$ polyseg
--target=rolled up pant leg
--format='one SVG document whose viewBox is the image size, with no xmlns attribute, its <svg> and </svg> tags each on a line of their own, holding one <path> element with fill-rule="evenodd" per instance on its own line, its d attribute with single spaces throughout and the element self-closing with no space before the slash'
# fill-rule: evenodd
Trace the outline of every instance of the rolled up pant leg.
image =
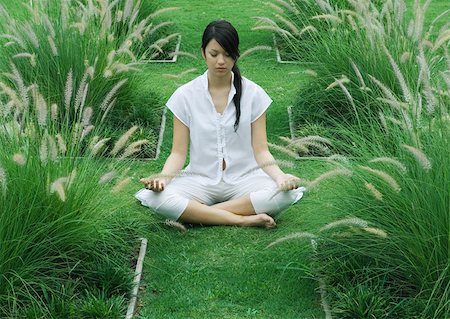
<svg viewBox="0 0 450 319">
<path fill-rule="evenodd" d="M 272 216 L 275 216 L 283 211 L 301 199 L 306 188 L 302 187 L 288 191 L 282 191 L 277 193 L 278 187 L 274 181 L 267 175 L 259 175 L 261 176 L 249 177 L 244 180 L 239 182 L 236 186 L 236 194 L 232 197 L 237 198 L 249 194 L 253 207 L 257 215 L 258 214 L 265 213 Z M 276 192 L 277 194 L 273 196 Z"/>
<path fill-rule="evenodd" d="M 210 199 L 204 191 L 203 187 L 196 181 L 192 181 L 190 177 L 183 177 L 181 178 L 177 178 L 171 181 L 162 192 L 155 192 L 150 190 L 144 189 L 139 190 L 134 196 L 140 201 L 142 205 L 146 206 L 154 210 L 158 214 L 164 217 L 174 220 L 178 220 L 186 208 L 190 199 L 209 204 Z"/>
</svg>

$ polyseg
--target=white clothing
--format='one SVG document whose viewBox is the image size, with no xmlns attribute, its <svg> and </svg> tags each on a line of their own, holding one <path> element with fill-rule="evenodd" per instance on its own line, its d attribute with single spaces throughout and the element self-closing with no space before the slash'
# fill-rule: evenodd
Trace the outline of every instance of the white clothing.
<svg viewBox="0 0 450 319">
<path fill-rule="evenodd" d="M 190 162 L 180 177 L 174 178 L 161 193 L 145 189 L 139 191 L 134 195 L 144 206 L 148 206 L 161 215 L 177 221 L 186 208 L 190 199 L 209 205 L 239 198 L 248 194 L 256 214 L 265 213 L 273 216 L 279 213 L 300 199 L 304 191 L 304 187 L 285 192 L 277 192 L 278 188 L 274 180 L 261 169 L 257 169 L 258 165 L 254 157 L 251 139 L 251 123 L 258 119 L 266 110 L 272 101 L 262 88 L 253 82 L 243 77 L 242 81 L 241 114 L 238 129 L 234 131 L 235 116 L 236 112 L 233 97 L 236 91 L 234 85 L 231 85 L 227 105 L 222 114 L 217 113 L 208 89 L 208 83 L 207 72 L 177 89 L 167 102 L 167 106 L 177 118 L 189 128 L 190 136 Z M 226 163 L 226 169 L 223 171 L 223 159 Z M 235 77 L 232 73 L 232 82 Z"/>
<path fill-rule="evenodd" d="M 289 191 L 276 193 L 278 188 L 275 182 L 267 175 L 262 175 L 258 176 L 249 176 L 241 179 L 237 184 L 231 185 L 221 180 L 218 184 L 212 185 L 198 181 L 197 177 L 190 176 L 184 177 L 178 177 L 172 180 L 162 192 L 154 192 L 143 188 L 134 195 L 140 201 L 142 205 L 152 208 L 160 215 L 173 220 L 178 220 L 186 208 L 190 200 L 195 200 L 210 206 L 214 204 L 242 197 L 249 193 L 252 206 L 257 214 L 264 213 L 274 216 L 278 214 L 302 198 L 304 190 L 304 187 Z"/>
<path fill-rule="evenodd" d="M 222 114 L 217 112 L 208 89 L 208 71 L 177 89 L 169 99 L 166 105 L 177 118 L 190 129 L 190 162 L 184 171 L 191 173 L 201 173 L 198 179 L 210 184 L 217 184 L 222 180 L 230 184 L 235 184 L 243 174 L 259 166 L 254 157 L 251 141 L 251 123 L 258 119 L 271 104 L 272 100 L 260 86 L 244 77 L 242 79 L 241 112 L 238 130 L 234 132 L 234 125 L 236 117 L 236 112 L 233 100 L 236 91 L 233 84 L 234 74 L 232 73 L 232 83 L 226 107 Z M 261 170 L 255 170 L 252 174 L 256 176 L 266 174 Z M 226 163 L 226 169 L 223 171 L 223 159 Z"/>
</svg>

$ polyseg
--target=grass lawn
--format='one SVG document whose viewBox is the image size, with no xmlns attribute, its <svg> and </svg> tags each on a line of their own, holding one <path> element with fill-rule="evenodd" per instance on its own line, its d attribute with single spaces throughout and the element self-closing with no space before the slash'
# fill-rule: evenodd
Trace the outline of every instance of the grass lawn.
<svg viewBox="0 0 450 319">
<path fill-rule="evenodd" d="M 148 230 L 149 247 L 145 263 L 140 318 L 324 318 L 317 286 L 308 267 L 311 256 L 309 246 L 301 242 L 288 242 L 266 250 L 267 244 L 280 237 L 298 231 L 314 231 L 337 217 L 332 211 L 318 211 L 315 204 L 326 200 L 326 196 L 332 192 L 333 184 L 325 184 L 318 189 L 305 195 L 299 203 L 285 212 L 277 221 L 278 226 L 275 230 L 247 229 L 232 227 L 192 227 L 185 233 L 163 225 L 163 220 L 152 214 Z M 167 99 L 177 87 L 203 73 L 207 69 L 200 55 L 201 33 L 209 21 L 222 18 L 227 19 L 235 25 L 241 37 L 241 52 L 258 45 L 272 45 L 271 35 L 266 32 L 250 31 L 256 22 L 252 17 L 269 15 L 270 9 L 263 1 L 253 0 L 230 1 L 219 3 L 210 0 L 202 1 L 172 0 L 169 5 L 181 8 L 166 15 L 167 19 L 174 21 L 182 37 L 181 50 L 194 54 L 199 58 L 180 56 L 177 63 L 149 64 L 146 68 L 150 83 L 161 92 L 163 99 Z M 292 101 L 302 80 L 302 66 L 277 64 L 274 50 L 254 52 L 239 62 L 242 74 L 262 86 L 275 101 L 267 113 L 267 121 L 269 141 L 276 142 L 279 136 L 290 136 L 286 108 Z M 160 158 L 156 161 L 133 163 L 135 180 L 159 171 L 170 151 L 172 134 L 171 117 L 169 113 Z M 325 164 L 312 161 L 301 161 L 289 172 L 305 178 L 311 178 L 326 170 Z M 431 12 L 442 12 L 449 7 L 446 1 L 433 1 Z M 197 70 L 177 79 L 164 77 L 163 74 L 176 74 L 192 68 Z M 141 187 L 136 181 L 129 190 L 130 195 Z M 137 204 L 131 209 L 148 211 Z M 276 158 L 283 158 L 275 152 Z"/>
</svg>

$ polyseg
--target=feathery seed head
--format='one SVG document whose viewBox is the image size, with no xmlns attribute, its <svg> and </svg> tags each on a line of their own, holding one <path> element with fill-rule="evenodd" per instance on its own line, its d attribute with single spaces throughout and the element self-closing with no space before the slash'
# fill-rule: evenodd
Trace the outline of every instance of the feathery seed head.
<svg viewBox="0 0 450 319">
<path fill-rule="evenodd" d="M 65 202 L 66 198 L 66 196 L 64 188 L 64 184 L 67 183 L 68 178 L 66 177 L 61 177 L 56 180 L 50 185 L 50 192 L 51 194 L 56 193 L 61 201 L 64 202 Z"/>
<path fill-rule="evenodd" d="M 150 15 L 149 16 L 150 19 L 154 19 L 156 17 L 164 13 L 165 13 L 178 10 L 180 8 L 176 7 L 166 7 L 168 8 L 163 8 L 156 11 Z"/>
<path fill-rule="evenodd" d="M 87 126 L 92 123 L 90 122 L 93 114 L 93 110 L 92 107 L 88 107 L 84 109 L 83 113 L 82 124 L 85 128 Z"/>
<path fill-rule="evenodd" d="M 279 244 L 286 241 L 294 239 L 304 239 L 309 240 L 318 238 L 317 237 L 317 236 L 311 233 L 307 232 L 298 232 L 283 237 L 276 240 L 269 244 L 266 248 L 268 248 Z"/>
<path fill-rule="evenodd" d="M 41 128 L 45 127 L 47 123 L 48 109 L 47 104 L 42 94 L 38 93 L 37 93 L 35 97 L 36 101 L 35 100 L 36 105 L 37 117 L 38 123 Z"/>
<path fill-rule="evenodd" d="M 343 75 L 342 75 L 340 79 L 334 79 L 336 80 L 329 85 L 327 87 L 325 90 L 330 90 L 330 89 L 340 85 L 347 84 L 345 83 L 350 83 L 350 81 L 347 76 Z"/>
<path fill-rule="evenodd" d="M 373 184 L 369 183 L 366 182 L 365 185 L 366 187 L 372 194 L 377 200 L 382 201 L 383 196 L 382 194 Z"/>
<path fill-rule="evenodd" d="M 0 185 L 4 194 L 6 193 L 7 187 L 7 176 L 6 172 L 4 168 L 0 166 Z"/>
<path fill-rule="evenodd" d="M 26 164 L 26 160 L 24 155 L 21 153 L 15 153 L 13 156 L 13 160 L 16 164 L 20 166 L 24 166 Z"/>
<path fill-rule="evenodd" d="M 48 133 L 45 134 L 41 140 L 41 142 L 39 152 L 40 160 L 42 164 L 46 165 L 48 160 L 49 153 L 48 146 L 47 137 Z"/>
<path fill-rule="evenodd" d="M 111 152 L 109 153 L 114 156 L 118 154 L 118 152 L 120 152 L 126 144 L 131 136 L 138 128 L 138 126 L 133 126 L 118 139 L 115 144 Z"/>
<path fill-rule="evenodd" d="M 355 226 L 359 227 L 364 228 L 368 227 L 368 222 L 362 219 L 354 217 L 350 218 L 347 218 L 335 221 L 328 224 L 322 227 L 319 231 L 320 232 L 326 231 L 340 226 Z"/>
<path fill-rule="evenodd" d="M 372 174 L 377 176 L 386 182 L 394 191 L 399 192 L 400 192 L 401 189 L 398 183 L 392 176 L 385 172 L 381 170 L 374 169 L 366 166 L 360 166 L 362 169 Z"/>
<path fill-rule="evenodd" d="M 270 143 L 268 143 L 268 146 L 289 156 L 295 159 L 298 159 L 299 157 L 299 155 L 297 153 L 290 149 L 282 146 Z"/>
<path fill-rule="evenodd" d="M 386 232 L 384 230 L 377 228 L 367 227 L 363 227 L 362 229 L 367 232 L 374 235 L 379 237 L 382 238 L 386 238 L 388 237 Z"/>
<path fill-rule="evenodd" d="M 127 177 L 121 180 L 112 188 L 111 192 L 113 193 L 117 193 L 121 191 L 127 185 L 131 182 L 131 177 Z"/>
<path fill-rule="evenodd" d="M 134 142 L 127 146 L 123 153 L 120 157 L 122 159 L 127 158 L 141 151 L 141 146 L 149 143 L 149 141 L 145 139 L 143 139 Z"/>
<path fill-rule="evenodd" d="M 66 144 L 62 136 L 58 132 L 55 137 L 56 137 L 56 141 L 58 146 L 59 153 L 61 154 L 65 154 L 67 150 Z"/>
<path fill-rule="evenodd" d="M 127 82 L 127 79 L 123 79 L 117 83 L 110 91 L 105 97 L 100 106 L 101 111 L 102 110 L 106 110 L 107 107 L 110 102 L 119 89 Z"/>
<path fill-rule="evenodd" d="M 404 62 L 408 61 L 411 56 L 411 53 L 406 51 L 405 53 L 404 51 L 400 57 L 400 62 L 402 63 L 406 63 Z"/>
<path fill-rule="evenodd" d="M 311 189 L 319 185 L 319 184 L 325 180 L 338 176 L 352 176 L 352 172 L 348 169 L 344 168 L 336 168 L 334 169 L 324 173 L 312 181 L 308 184 L 308 189 Z"/>
<path fill-rule="evenodd" d="M 316 77 L 318 76 L 317 72 L 311 69 L 308 69 L 304 70 L 304 73 L 311 76 Z"/>
<path fill-rule="evenodd" d="M 115 171 L 111 171 L 101 176 L 98 182 L 98 184 L 102 185 L 107 183 L 111 181 L 117 174 Z"/>
<path fill-rule="evenodd" d="M 51 118 L 54 122 L 55 121 L 58 119 L 58 108 L 57 104 L 53 103 L 50 108 L 51 110 Z"/>
<path fill-rule="evenodd" d="M 259 45 L 261 46 L 256 46 L 247 50 L 240 55 L 240 59 L 242 59 L 242 57 L 244 57 L 254 52 L 259 51 L 271 51 L 273 47 L 267 46 Z"/>
<path fill-rule="evenodd" d="M 166 225 L 170 227 L 176 228 L 183 232 L 187 232 L 187 228 L 182 224 L 173 220 L 166 219 L 164 223 Z"/>
<path fill-rule="evenodd" d="M 349 164 L 349 162 L 348 158 L 342 155 L 338 154 L 332 154 L 326 159 L 333 162 L 341 162 L 345 164 Z"/>
<path fill-rule="evenodd" d="M 57 56 L 59 55 L 58 50 L 53 37 L 49 35 L 47 39 L 48 39 L 48 42 L 50 46 L 53 56 Z"/>
<path fill-rule="evenodd" d="M 110 139 L 111 138 L 105 138 L 99 141 L 94 144 L 93 143 L 91 154 L 92 156 L 96 156 L 102 150 L 106 144 Z"/>
<path fill-rule="evenodd" d="M 390 164 L 396 167 L 405 173 L 407 170 L 406 166 L 395 158 L 385 157 L 378 157 L 368 161 L 370 162 L 368 163 L 376 163 L 378 162 Z"/>
<path fill-rule="evenodd" d="M 66 111 L 69 111 L 73 88 L 73 73 L 71 68 L 67 76 L 65 87 L 65 97 L 64 102 L 65 100 L 65 105 Z"/>
<path fill-rule="evenodd" d="M 423 151 L 415 147 L 406 144 L 402 144 L 400 145 L 413 155 L 424 170 L 429 170 L 433 167 L 432 166 L 431 162 Z"/>
</svg>

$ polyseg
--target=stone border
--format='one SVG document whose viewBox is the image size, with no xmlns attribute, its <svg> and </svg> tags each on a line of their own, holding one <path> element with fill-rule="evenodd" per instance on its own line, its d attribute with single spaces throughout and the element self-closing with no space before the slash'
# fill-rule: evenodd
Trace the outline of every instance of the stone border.
<svg viewBox="0 0 450 319">
<path fill-rule="evenodd" d="M 156 148 L 156 153 L 154 157 L 142 158 L 128 158 L 128 160 L 137 161 L 151 161 L 156 160 L 158 159 L 160 154 L 160 150 L 163 140 L 165 130 L 166 120 L 167 107 L 164 107 L 161 118 L 161 121 L 159 133 L 158 140 Z"/>
<path fill-rule="evenodd" d="M 318 277 L 320 296 L 321 294 L 321 303 L 323 310 L 325 314 L 325 319 L 333 319 L 332 316 L 330 307 L 328 302 L 326 298 L 327 297 L 326 286 L 324 281 L 322 277 Z M 317 252 L 317 241 L 313 239 L 310 241 L 312 249 L 315 255 Z"/>
<path fill-rule="evenodd" d="M 296 138 L 295 137 L 294 126 L 292 115 L 292 110 L 293 106 L 291 105 L 290 104 L 287 108 L 288 116 L 289 127 L 291 138 L 292 139 Z"/>
<path fill-rule="evenodd" d="M 165 130 L 166 120 L 167 107 L 164 107 L 161 119 L 160 129 L 159 133 L 158 140 L 157 144 L 155 157 L 152 159 L 150 160 L 156 160 L 158 159 L 160 154 L 160 150 L 163 140 Z"/>
<path fill-rule="evenodd" d="M 167 60 L 149 60 L 146 62 L 153 63 L 175 63 L 177 60 L 178 54 L 176 54 L 171 58 L 173 59 Z M 178 38 L 176 46 L 174 52 L 179 52 L 180 47 L 181 43 L 181 34 L 179 34 L 177 38 Z"/>
<path fill-rule="evenodd" d="M 294 61 L 282 60 L 281 58 L 279 49 L 277 43 L 275 34 L 273 34 L 273 41 L 276 54 L 276 58 L 278 63 L 287 64 L 298 64 L 302 62 L 300 61 Z"/>
<path fill-rule="evenodd" d="M 146 253 L 147 245 L 147 239 L 145 238 L 141 238 L 141 244 L 137 263 L 136 265 L 134 281 L 133 280 L 134 287 L 132 292 L 130 301 L 128 307 L 127 313 L 125 317 L 125 319 L 129 319 L 133 318 L 136 307 L 136 305 L 138 294 L 139 288 L 142 272 L 144 258 Z"/>
</svg>

